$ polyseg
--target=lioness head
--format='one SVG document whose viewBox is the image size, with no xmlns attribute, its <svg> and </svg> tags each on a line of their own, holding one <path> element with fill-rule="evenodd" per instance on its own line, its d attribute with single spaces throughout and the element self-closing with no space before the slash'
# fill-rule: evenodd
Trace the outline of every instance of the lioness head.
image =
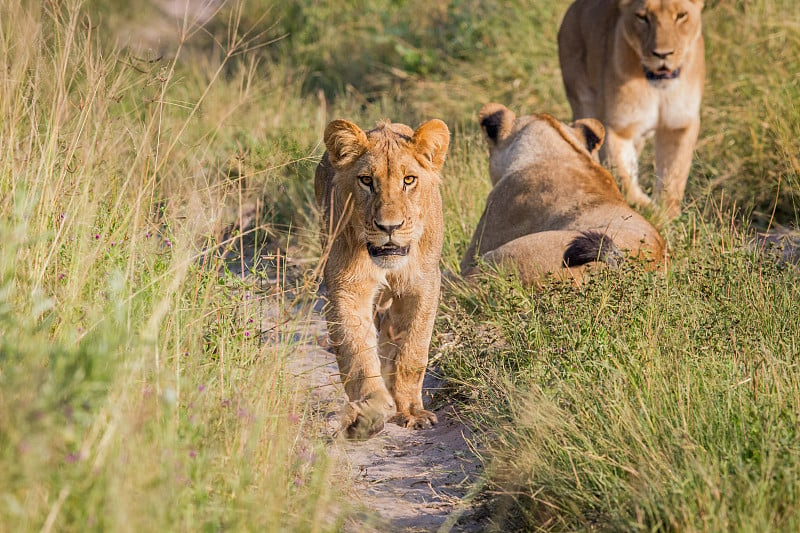
<svg viewBox="0 0 800 533">
<path fill-rule="evenodd" d="M 387 269 L 399 268 L 406 264 L 409 250 L 423 236 L 425 219 L 429 217 L 430 199 L 438 190 L 440 178 L 438 173 L 444 163 L 450 139 L 449 130 L 443 121 L 436 119 L 424 123 L 415 131 L 404 125 L 385 122 L 367 133 L 353 123 L 345 120 L 334 120 L 325 128 L 324 139 L 330 162 L 336 172 L 334 184 L 341 195 L 352 202 L 350 223 L 356 231 L 359 244 L 364 246 L 373 262 L 379 267 Z"/>
<path fill-rule="evenodd" d="M 624 35 L 628 43 L 639 55 L 645 75 L 650 82 L 655 83 L 675 79 L 680 76 L 685 54 L 692 49 L 695 42 L 701 35 L 701 13 L 703 6 L 703 0 L 620 0 L 620 7 L 623 19 Z"/>
<path fill-rule="evenodd" d="M 496 184 L 503 176 L 514 172 L 517 167 L 522 168 L 537 160 L 551 161 L 558 158 L 559 154 L 564 153 L 566 157 L 575 157 L 571 154 L 576 151 L 584 154 L 597 161 L 599 150 L 605 138 L 605 129 L 598 120 L 589 118 L 577 120 L 568 126 L 546 114 L 529 115 L 518 118 L 513 112 L 501 104 L 488 102 L 479 112 L 479 121 L 490 151 L 489 171 L 492 184 Z"/>
</svg>

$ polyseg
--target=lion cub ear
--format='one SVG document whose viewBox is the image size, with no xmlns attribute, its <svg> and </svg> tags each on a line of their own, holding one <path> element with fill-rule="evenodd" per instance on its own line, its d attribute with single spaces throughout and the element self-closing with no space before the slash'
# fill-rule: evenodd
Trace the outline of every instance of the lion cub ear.
<svg viewBox="0 0 800 533">
<path fill-rule="evenodd" d="M 478 117 L 481 128 L 490 147 L 494 147 L 509 135 L 516 117 L 514 113 L 501 104 L 495 103 L 486 103 L 478 113 Z"/>
<path fill-rule="evenodd" d="M 412 140 L 418 154 L 424 158 L 422 162 L 431 167 L 434 172 L 440 170 L 445 161 L 450 141 L 450 133 L 446 124 L 442 121 L 438 119 L 432 119 L 419 126 L 414 133 Z"/>
<path fill-rule="evenodd" d="M 340 168 L 345 167 L 351 164 L 367 150 L 368 146 L 368 142 L 367 137 L 363 130 L 353 123 L 346 120 L 338 119 L 330 122 L 327 126 L 324 133 L 324 142 L 328 151 L 330 162 L 336 168 Z"/>
<path fill-rule="evenodd" d="M 571 125 L 578 137 L 591 155 L 595 157 L 603 143 L 605 136 L 605 130 L 601 122 L 595 119 L 588 118 L 577 120 Z"/>
</svg>

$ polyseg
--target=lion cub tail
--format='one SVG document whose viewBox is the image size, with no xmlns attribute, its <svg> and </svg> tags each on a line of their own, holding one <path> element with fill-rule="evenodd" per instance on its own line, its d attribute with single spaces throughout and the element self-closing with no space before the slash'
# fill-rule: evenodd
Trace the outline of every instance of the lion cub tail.
<svg viewBox="0 0 800 533">
<path fill-rule="evenodd" d="M 563 259 L 564 263 L 567 267 L 574 267 L 593 262 L 602 262 L 612 267 L 618 267 L 623 258 L 622 252 L 608 235 L 594 230 L 584 231 L 577 237 L 572 240 L 564 253 Z"/>
</svg>

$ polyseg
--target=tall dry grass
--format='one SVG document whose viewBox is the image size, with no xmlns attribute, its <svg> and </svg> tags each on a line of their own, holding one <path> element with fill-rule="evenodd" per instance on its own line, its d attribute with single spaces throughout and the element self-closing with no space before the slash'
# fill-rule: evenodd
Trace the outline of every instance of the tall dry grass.
<svg viewBox="0 0 800 533">
<path fill-rule="evenodd" d="M 7 531 L 164 530 L 326 530 L 336 527 L 337 512 L 326 460 L 305 413 L 305 400 L 285 365 L 295 347 L 291 341 L 273 342 L 261 336 L 266 310 L 287 305 L 285 288 L 232 274 L 223 257 L 245 237 L 229 231 L 240 219 L 243 188 L 248 194 L 248 169 L 232 173 L 237 137 L 230 124 L 252 109 L 252 94 L 277 88 L 258 79 L 253 61 L 232 61 L 244 45 L 234 37 L 201 62 L 185 63 L 182 56 L 194 27 L 184 25 L 173 58 L 151 62 L 109 45 L 104 26 L 78 1 L 32 4 L 6 0 L 0 6 L 0 62 L 5 66 L 0 85 L 0 418 L 0 529 Z M 302 325 L 295 319 L 278 326 L 283 339 Z M 267 264 L 254 266 L 268 279 Z M 264 226 L 259 232 L 266 240 L 272 230 Z"/>
</svg>

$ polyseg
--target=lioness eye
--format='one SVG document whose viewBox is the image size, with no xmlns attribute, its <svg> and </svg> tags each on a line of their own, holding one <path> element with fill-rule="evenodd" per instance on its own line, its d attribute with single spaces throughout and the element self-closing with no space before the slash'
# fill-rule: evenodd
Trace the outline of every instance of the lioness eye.
<svg viewBox="0 0 800 533">
<path fill-rule="evenodd" d="M 406 186 L 412 185 L 416 180 L 416 176 L 414 176 L 408 175 L 410 176 L 405 176 L 403 181 Z"/>
<path fill-rule="evenodd" d="M 636 13 L 635 15 L 637 18 L 638 19 L 643 22 L 648 23 L 649 21 L 646 13 Z"/>
<path fill-rule="evenodd" d="M 687 15 L 687 13 L 685 12 L 681 12 L 676 15 L 676 21 L 680 21 L 686 19 Z"/>
<path fill-rule="evenodd" d="M 358 177 L 359 181 L 364 185 L 371 188 L 373 183 L 373 180 L 371 176 L 365 175 L 363 175 Z"/>
</svg>

